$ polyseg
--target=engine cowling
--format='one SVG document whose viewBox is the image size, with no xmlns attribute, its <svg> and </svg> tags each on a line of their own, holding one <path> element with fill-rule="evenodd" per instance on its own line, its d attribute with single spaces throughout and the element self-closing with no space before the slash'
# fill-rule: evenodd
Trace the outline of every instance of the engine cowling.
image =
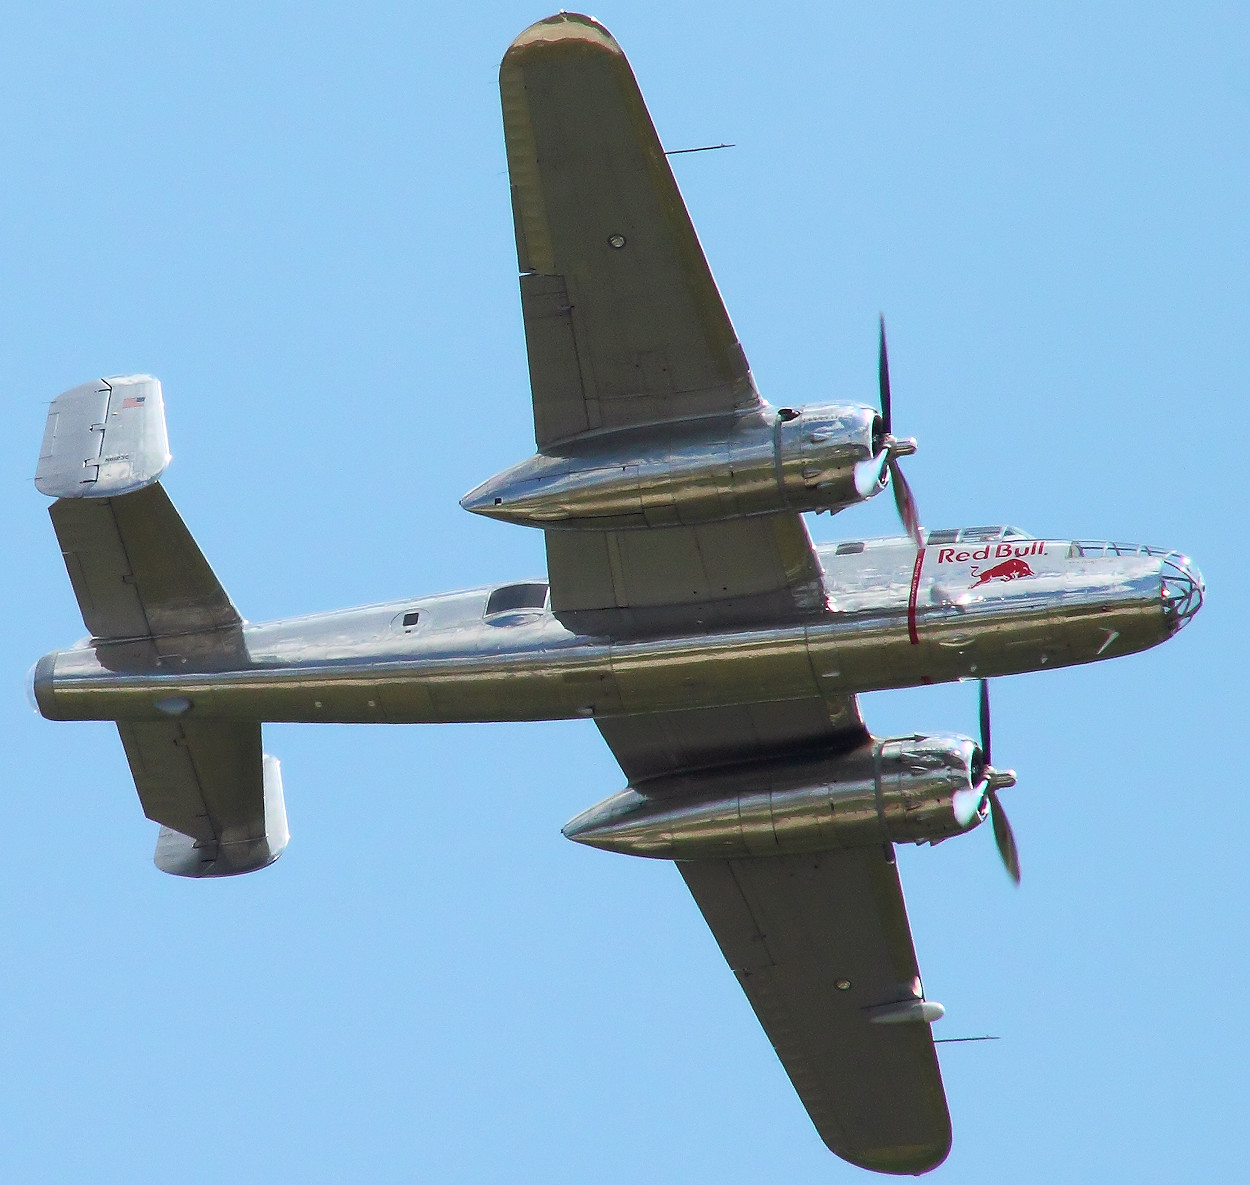
<svg viewBox="0 0 1250 1185">
<path fill-rule="evenodd" d="M 618 431 L 573 443 L 557 455 L 541 453 L 492 477 L 460 500 L 464 508 L 496 519 L 545 528 L 615 529 L 697 523 L 782 511 L 836 511 L 877 493 L 886 478 L 875 469 L 866 485 L 863 466 L 880 453 L 882 438 L 881 418 L 870 408 L 851 405 L 816 405 L 797 409 L 766 409 L 727 419 L 712 419 Z"/>
<path fill-rule="evenodd" d="M 642 788 L 629 787 L 572 819 L 563 830 L 567 838 L 603 849 L 655 858 L 678 859 L 753 857 L 891 842 L 935 843 L 978 826 L 988 810 L 981 786 L 984 763 L 978 745 L 968 737 L 915 736 L 883 740 L 841 757 L 796 763 L 782 762 L 646 782 Z"/>
</svg>

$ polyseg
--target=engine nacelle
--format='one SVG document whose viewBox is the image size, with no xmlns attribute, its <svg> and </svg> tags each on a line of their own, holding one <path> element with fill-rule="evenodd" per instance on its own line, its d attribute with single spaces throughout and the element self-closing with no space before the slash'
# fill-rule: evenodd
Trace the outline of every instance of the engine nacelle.
<svg viewBox="0 0 1250 1185">
<path fill-rule="evenodd" d="M 787 510 L 836 512 L 879 491 L 885 475 L 855 468 L 881 452 L 882 420 L 870 407 L 819 405 L 798 409 L 766 409 L 731 418 L 713 418 L 618 431 L 572 442 L 557 455 L 541 453 L 492 477 L 460 500 L 466 509 L 505 521 L 546 528 L 610 529 L 700 523 Z"/>
<path fill-rule="evenodd" d="M 646 782 L 643 793 L 631 786 L 582 813 L 565 826 L 564 835 L 580 843 L 629 854 L 666 859 L 755 857 L 893 842 L 934 843 L 976 827 L 989 810 L 979 787 L 985 765 L 978 745 L 968 737 L 917 736 L 880 741 L 838 758 L 799 762 L 787 762 Z"/>
</svg>

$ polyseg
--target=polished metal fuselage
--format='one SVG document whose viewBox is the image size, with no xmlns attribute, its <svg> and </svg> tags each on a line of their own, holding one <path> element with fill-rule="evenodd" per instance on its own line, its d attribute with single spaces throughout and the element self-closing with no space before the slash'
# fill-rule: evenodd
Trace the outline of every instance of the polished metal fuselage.
<svg viewBox="0 0 1250 1185">
<path fill-rule="evenodd" d="M 827 595 L 826 609 L 804 621 L 708 633 L 610 639 L 571 633 L 546 608 L 486 614 L 491 588 L 431 596 L 244 627 L 246 659 L 225 670 L 198 669 L 196 639 L 188 638 L 187 658 L 166 655 L 157 668 L 140 672 L 110 669 L 109 650 L 89 640 L 41 659 L 33 675 L 39 710 L 48 718 L 144 720 L 193 711 L 197 717 L 310 722 L 427 722 L 510 721 L 589 717 L 810 698 L 1008 674 L 1093 661 L 1149 648 L 1175 633 L 1201 601 L 1201 580 L 1182 555 L 1150 549 L 1021 538 L 919 550 L 904 537 L 819 548 Z"/>
</svg>

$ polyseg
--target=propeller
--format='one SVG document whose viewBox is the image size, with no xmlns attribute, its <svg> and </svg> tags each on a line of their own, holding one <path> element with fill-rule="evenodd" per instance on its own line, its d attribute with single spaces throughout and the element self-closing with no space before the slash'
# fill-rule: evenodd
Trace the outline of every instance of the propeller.
<svg viewBox="0 0 1250 1185">
<path fill-rule="evenodd" d="M 991 758 L 991 730 L 988 680 L 982 679 L 980 683 L 980 731 L 981 749 L 985 764 L 982 782 L 978 788 L 989 803 L 991 824 L 999 854 L 1008 873 L 1017 885 L 1021 878 L 1018 850 L 1012 829 L 998 796 L 997 790 L 1016 784 L 1014 771 L 998 771 L 993 768 Z"/>
<path fill-rule="evenodd" d="M 912 439 L 899 439 L 892 434 L 892 410 L 888 355 L 883 315 L 880 319 L 879 359 L 879 378 L 881 434 L 875 445 L 879 450 L 872 458 L 859 463 L 856 472 L 856 484 L 861 497 L 867 497 L 875 487 L 884 482 L 887 469 L 897 510 L 907 532 L 918 549 L 924 545 L 924 536 L 915 499 L 898 463 L 898 457 L 913 454 L 916 450 L 916 442 Z"/>
</svg>

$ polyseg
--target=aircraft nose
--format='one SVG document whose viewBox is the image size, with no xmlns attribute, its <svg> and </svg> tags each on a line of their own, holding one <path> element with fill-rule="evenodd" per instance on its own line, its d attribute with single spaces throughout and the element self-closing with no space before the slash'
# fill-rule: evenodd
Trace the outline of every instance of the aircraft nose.
<svg viewBox="0 0 1250 1185">
<path fill-rule="evenodd" d="M 1200 571 L 1189 558 L 1173 551 L 1163 560 L 1161 577 L 1162 589 L 1161 593 L 1164 612 L 1169 628 L 1169 635 L 1177 633 L 1198 611 L 1203 603 L 1205 587 Z"/>
</svg>

